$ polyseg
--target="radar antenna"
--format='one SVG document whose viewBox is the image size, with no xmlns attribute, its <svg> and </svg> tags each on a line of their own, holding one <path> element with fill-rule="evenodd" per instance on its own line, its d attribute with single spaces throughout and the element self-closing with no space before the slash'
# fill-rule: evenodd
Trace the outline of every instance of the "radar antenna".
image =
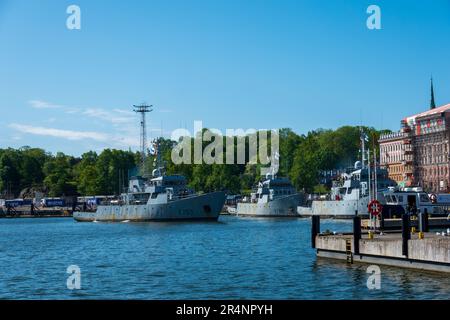
<svg viewBox="0 0 450 320">
<path fill-rule="evenodd" d="M 141 173 L 143 176 L 147 176 L 146 165 L 147 142 L 146 125 L 146 113 L 152 112 L 153 110 L 153 106 L 144 103 L 140 105 L 133 105 L 133 111 L 137 113 L 141 114 L 141 123 L 140 142 L 141 164 Z"/>
</svg>

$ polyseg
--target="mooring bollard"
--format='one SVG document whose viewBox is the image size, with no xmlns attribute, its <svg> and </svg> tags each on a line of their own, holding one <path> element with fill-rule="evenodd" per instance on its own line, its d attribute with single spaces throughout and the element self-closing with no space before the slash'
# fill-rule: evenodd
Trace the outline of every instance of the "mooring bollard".
<svg viewBox="0 0 450 320">
<path fill-rule="evenodd" d="M 319 233 L 320 235 L 320 216 L 316 215 L 313 215 L 311 221 L 312 219 L 311 230 L 311 242 L 312 248 L 316 248 L 316 237 Z"/>
<path fill-rule="evenodd" d="M 420 232 L 427 232 L 429 231 L 428 214 L 427 210 L 425 207 L 423 214 L 422 211 L 419 215 L 419 228 Z"/>
<path fill-rule="evenodd" d="M 354 240 L 353 246 L 354 250 L 354 254 L 359 254 L 359 242 L 361 238 L 361 218 L 357 216 L 356 215 L 353 219 L 353 242 Z"/>
<path fill-rule="evenodd" d="M 402 255 L 408 257 L 408 241 L 410 238 L 410 218 L 408 214 L 403 214 L 402 217 Z"/>
</svg>

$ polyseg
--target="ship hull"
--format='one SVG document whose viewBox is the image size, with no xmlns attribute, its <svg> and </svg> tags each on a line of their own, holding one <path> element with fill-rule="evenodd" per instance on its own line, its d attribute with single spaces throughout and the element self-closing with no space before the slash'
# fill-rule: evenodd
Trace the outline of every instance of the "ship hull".
<svg viewBox="0 0 450 320">
<path fill-rule="evenodd" d="M 316 215 L 327 218 L 342 218 L 346 219 L 354 217 L 357 211 L 359 216 L 368 215 L 368 197 L 357 200 L 333 201 L 328 200 L 320 201 L 313 201 L 313 202 L 311 207 L 304 207 L 300 206 L 297 208 L 297 212 L 300 216 L 305 217 Z"/>
<path fill-rule="evenodd" d="M 301 200 L 300 194 L 295 194 L 289 196 L 281 197 L 270 201 L 266 203 L 237 203 L 236 215 L 242 216 L 263 217 L 298 217 L 297 211 L 297 207 Z"/>
<path fill-rule="evenodd" d="M 222 192 L 214 192 L 193 197 L 171 201 L 167 203 L 138 205 L 100 205 L 95 212 L 74 212 L 73 217 L 76 221 L 83 222 L 91 222 L 95 221 L 114 222 L 127 221 L 134 222 L 157 221 L 180 221 L 203 220 L 217 220 L 225 201 L 225 194 Z"/>
</svg>

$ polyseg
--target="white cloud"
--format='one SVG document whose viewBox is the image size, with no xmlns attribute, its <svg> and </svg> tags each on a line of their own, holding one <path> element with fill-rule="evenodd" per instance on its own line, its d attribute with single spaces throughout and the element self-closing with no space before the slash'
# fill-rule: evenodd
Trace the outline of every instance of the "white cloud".
<svg viewBox="0 0 450 320">
<path fill-rule="evenodd" d="M 59 105 L 44 101 L 40 100 L 29 100 L 28 102 L 33 108 L 40 109 L 54 109 L 63 108 L 64 106 Z"/>
<path fill-rule="evenodd" d="M 86 140 L 85 144 L 90 140 L 92 145 L 93 141 L 101 142 L 104 147 L 116 147 L 120 148 L 139 147 L 139 126 L 138 117 L 135 112 L 130 109 L 123 109 L 117 108 L 111 109 L 97 108 L 93 107 L 87 108 L 53 104 L 49 102 L 35 99 L 27 102 L 34 108 L 39 109 L 56 109 L 60 112 L 71 115 L 84 116 L 83 121 L 88 121 L 88 117 L 108 124 L 108 128 L 113 129 L 114 132 L 78 131 L 53 128 L 48 127 L 14 123 L 9 125 L 9 127 L 23 133 L 42 136 L 47 136 L 71 140 Z M 150 126 L 146 129 L 149 134 L 149 139 L 151 139 L 152 133 L 161 133 L 161 128 L 154 128 Z M 46 122 L 47 124 L 54 123 L 60 120 L 52 116 Z M 164 109 L 160 112 L 173 112 L 170 110 Z M 97 125 L 100 123 L 92 121 L 93 126 Z"/>
<path fill-rule="evenodd" d="M 36 109 L 60 109 L 69 114 L 73 114 L 77 113 L 81 111 L 81 109 L 77 108 L 70 107 L 63 105 L 56 104 L 49 102 L 41 100 L 29 100 L 28 102 L 31 106 L 32 107 Z"/>
<path fill-rule="evenodd" d="M 96 118 L 115 124 L 120 124 L 129 123 L 135 121 L 135 117 L 129 116 L 124 116 L 116 113 L 119 113 L 117 112 L 111 112 L 104 109 L 98 108 L 89 108 L 85 110 L 84 109 L 83 114 L 88 116 L 91 117 Z"/>
<path fill-rule="evenodd" d="M 139 139 L 133 137 L 127 136 L 116 136 L 112 139 L 116 145 L 124 147 L 139 147 Z"/>
<path fill-rule="evenodd" d="M 81 112 L 81 109 L 78 108 L 66 107 L 65 106 L 64 111 L 68 114 L 75 114 Z"/>
<path fill-rule="evenodd" d="M 70 140 L 74 140 L 91 139 L 97 141 L 103 142 L 108 141 L 108 135 L 103 133 L 91 131 L 79 131 L 67 130 L 34 126 L 13 123 L 8 126 L 20 132 L 25 133 L 36 135 L 57 137 L 66 139 Z"/>
<path fill-rule="evenodd" d="M 17 141 L 22 140 L 22 137 L 19 135 L 14 135 L 10 138 L 13 140 Z"/>
<path fill-rule="evenodd" d="M 91 131 L 80 131 L 68 130 L 44 127 L 27 125 L 23 124 L 11 123 L 9 127 L 23 133 L 41 136 L 47 136 L 65 139 L 73 141 L 86 140 L 92 140 L 103 143 L 105 147 L 111 146 L 120 147 L 139 147 L 139 139 L 134 136 L 124 135 L 111 135 L 106 133 Z"/>
<path fill-rule="evenodd" d="M 135 114 L 135 112 L 128 110 L 115 108 L 114 110 L 113 108 L 113 111 L 118 113 L 125 114 L 132 116 L 136 115 Z"/>
<path fill-rule="evenodd" d="M 136 120 L 136 116 L 134 112 L 129 110 L 120 109 L 116 108 L 111 111 L 101 108 L 83 108 L 71 107 L 63 105 L 60 105 L 45 101 L 36 99 L 34 100 L 29 100 L 28 102 L 33 108 L 40 109 L 60 109 L 68 114 L 74 114 L 81 113 L 86 116 L 98 119 L 114 124 L 123 124 L 130 123 Z"/>
</svg>

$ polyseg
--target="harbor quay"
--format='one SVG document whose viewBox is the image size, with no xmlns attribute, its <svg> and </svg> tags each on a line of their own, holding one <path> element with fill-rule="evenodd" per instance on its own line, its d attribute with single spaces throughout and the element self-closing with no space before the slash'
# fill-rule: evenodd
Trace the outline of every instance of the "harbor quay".
<svg viewBox="0 0 450 320">
<path fill-rule="evenodd" d="M 402 219 L 402 228 L 401 232 L 387 231 L 362 231 L 360 217 L 353 217 L 353 233 L 320 233 L 320 216 L 312 216 L 311 233 L 311 243 L 316 252 L 317 257 L 343 260 L 350 264 L 357 263 L 377 264 L 405 268 L 450 273 L 450 235 L 445 232 L 430 232 L 428 227 L 422 224 L 419 232 L 415 232 L 414 227 L 411 227 L 409 218 L 406 214 Z"/>
<path fill-rule="evenodd" d="M 402 226 L 402 219 L 398 218 L 393 218 L 391 219 L 380 219 L 375 222 L 375 226 L 384 230 L 401 230 Z M 435 229 L 450 228 L 450 217 L 428 217 L 428 223 L 429 229 Z M 361 227 L 364 229 L 369 229 L 373 223 L 370 219 L 361 219 Z M 415 217 L 410 217 L 412 218 L 410 222 L 411 228 L 419 229 L 420 225 L 419 220 Z"/>
<path fill-rule="evenodd" d="M 31 204 L 29 205 L 23 205 L 15 207 L 9 207 L 11 206 L 4 207 L 0 207 L 0 218 L 49 218 L 68 217 L 72 217 L 73 211 L 74 210 L 73 205 L 69 206 L 53 207 L 41 207 Z"/>
</svg>

